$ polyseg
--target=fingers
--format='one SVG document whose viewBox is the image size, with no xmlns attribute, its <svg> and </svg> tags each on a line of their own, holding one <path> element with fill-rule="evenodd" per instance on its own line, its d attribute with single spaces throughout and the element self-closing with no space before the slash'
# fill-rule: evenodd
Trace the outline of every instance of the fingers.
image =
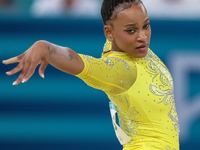
<svg viewBox="0 0 200 150">
<path fill-rule="evenodd" d="M 2 63 L 8 65 L 6 64 L 10 64 L 18 62 L 18 58 L 16 57 L 12 57 L 12 58 L 5 60 L 2 61 Z"/>
<path fill-rule="evenodd" d="M 17 63 L 15 62 L 20 62 L 14 69 L 8 72 L 5 73 L 8 75 L 12 75 L 22 70 L 23 66 L 23 63 L 21 63 L 20 61 L 24 54 L 21 54 L 21 55 L 14 57 L 11 58 L 6 60 L 3 60 L 2 63 L 7 65 L 8 64 Z"/>
<path fill-rule="evenodd" d="M 23 63 L 19 63 L 15 68 L 8 72 L 5 73 L 8 75 L 12 75 L 22 70 L 23 68 Z"/>
<path fill-rule="evenodd" d="M 15 82 L 13 82 L 13 85 L 17 85 L 22 82 L 23 83 L 27 82 L 34 73 L 37 66 L 37 64 L 26 63 L 26 64 L 23 68 L 22 72 L 21 73 Z"/>
<path fill-rule="evenodd" d="M 19 62 L 19 63 L 15 68 L 10 71 L 6 72 L 7 75 L 12 75 L 20 71 L 22 71 L 19 76 L 15 82 L 13 82 L 13 85 L 17 85 L 21 82 L 23 83 L 28 81 L 30 77 L 34 74 L 36 68 L 40 63 L 41 61 L 41 67 L 40 65 L 39 73 L 42 78 L 44 78 L 44 69 L 45 71 L 47 64 L 48 66 L 48 61 L 46 61 L 48 58 L 48 53 L 42 53 L 42 51 L 37 51 L 32 48 L 31 48 L 22 54 L 18 56 L 2 61 L 3 64 L 10 64 L 14 63 Z M 42 55 L 44 56 L 41 56 Z"/>
<path fill-rule="evenodd" d="M 48 64 L 48 62 L 47 61 L 43 61 L 40 66 L 39 69 L 39 74 L 43 79 L 44 77 L 44 72 Z"/>
<path fill-rule="evenodd" d="M 31 64 L 27 70 L 27 71 L 24 76 L 21 77 L 23 78 L 22 83 L 23 83 L 27 82 L 34 73 L 36 68 L 38 64 Z"/>
<path fill-rule="evenodd" d="M 23 83 L 27 82 L 34 73 L 36 68 L 38 65 L 38 63 L 26 62 L 20 75 L 17 80 L 13 83 L 13 85 L 17 85 L 21 82 Z M 39 69 L 40 75 L 43 79 L 44 77 L 44 71 L 46 67 L 48 64 L 48 62 L 42 62 L 40 67 Z"/>
<path fill-rule="evenodd" d="M 13 82 L 13 85 L 17 85 L 21 82 L 24 83 L 25 81 L 24 82 L 24 77 L 27 73 L 28 68 L 29 70 L 30 63 L 24 63 L 22 69 L 23 69 L 19 76 L 15 82 Z"/>
</svg>

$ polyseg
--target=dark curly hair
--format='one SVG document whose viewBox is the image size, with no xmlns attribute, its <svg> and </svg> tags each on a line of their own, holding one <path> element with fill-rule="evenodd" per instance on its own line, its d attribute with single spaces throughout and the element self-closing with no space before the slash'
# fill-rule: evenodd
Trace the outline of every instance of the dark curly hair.
<svg viewBox="0 0 200 150">
<path fill-rule="evenodd" d="M 125 9 L 130 8 L 133 3 L 136 4 L 136 5 L 141 3 L 142 5 L 142 1 L 140 0 L 104 0 L 101 7 L 101 14 L 103 22 L 106 26 L 107 22 L 107 21 L 112 20 L 113 20 L 117 17 L 117 13 Z M 117 10 L 115 15 L 114 16 L 114 11 L 115 11 L 117 7 L 119 7 L 119 9 L 120 10 Z M 122 5 L 125 4 L 123 7 L 120 7 L 118 6 Z"/>
</svg>

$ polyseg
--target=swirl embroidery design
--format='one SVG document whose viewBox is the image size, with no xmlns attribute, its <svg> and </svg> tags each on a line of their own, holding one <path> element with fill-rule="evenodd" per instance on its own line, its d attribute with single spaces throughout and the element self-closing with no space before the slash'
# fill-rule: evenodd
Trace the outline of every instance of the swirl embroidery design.
<svg viewBox="0 0 200 150">
<path fill-rule="evenodd" d="M 174 129 L 179 132 L 179 128 L 178 117 L 176 111 L 174 99 L 173 86 L 173 81 L 171 75 L 166 67 L 157 56 L 150 51 L 149 51 L 148 55 L 144 58 L 149 62 L 149 64 L 146 69 L 147 69 L 147 71 L 152 77 L 152 84 L 150 84 L 149 88 L 152 93 L 158 96 L 162 96 L 163 97 L 161 101 L 157 103 L 164 103 L 164 105 L 169 106 L 171 107 L 169 112 L 168 115 L 170 118 L 174 123 Z M 158 85 L 156 81 L 159 80 L 161 84 Z"/>
<path fill-rule="evenodd" d="M 137 121 L 135 121 L 135 117 L 140 113 L 134 108 L 136 107 L 130 108 L 130 107 L 126 96 L 121 97 L 121 95 L 113 97 L 112 96 L 111 101 L 112 101 L 118 106 L 120 106 L 117 109 L 119 122 L 120 126 L 123 130 L 128 136 L 132 137 L 132 140 L 128 143 L 126 144 L 130 145 L 134 145 L 136 141 L 134 141 L 136 138 L 138 125 Z"/>
</svg>

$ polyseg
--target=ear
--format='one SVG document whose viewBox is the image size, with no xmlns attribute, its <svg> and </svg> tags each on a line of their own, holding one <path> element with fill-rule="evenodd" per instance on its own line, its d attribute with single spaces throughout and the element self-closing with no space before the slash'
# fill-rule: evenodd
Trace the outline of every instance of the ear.
<svg viewBox="0 0 200 150">
<path fill-rule="evenodd" d="M 111 25 L 105 25 L 104 28 L 104 33 L 106 38 L 110 41 L 114 40 L 113 39 L 113 29 Z"/>
</svg>

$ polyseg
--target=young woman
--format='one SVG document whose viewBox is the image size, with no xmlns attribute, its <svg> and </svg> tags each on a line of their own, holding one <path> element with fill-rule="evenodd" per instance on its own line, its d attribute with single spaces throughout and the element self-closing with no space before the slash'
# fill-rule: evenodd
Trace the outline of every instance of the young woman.
<svg viewBox="0 0 200 150">
<path fill-rule="evenodd" d="M 120 142 L 123 146 L 123 150 L 179 150 L 179 124 L 174 101 L 173 86 L 173 80 L 167 68 L 162 62 L 149 48 L 151 34 L 150 21 L 145 7 L 140 0 L 104 0 L 101 10 L 102 18 L 105 25 L 104 30 L 107 41 L 104 47 L 104 51 L 101 58 L 95 58 L 90 56 L 79 54 L 69 48 L 63 47 L 44 41 L 38 41 L 22 54 L 16 57 L 3 61 L 4 64 L 19 63 L 15 68 L 7 73 L 7 75 L 12 75 L 22 70 L 20 75 L 13 85 L 17 85 L 21 82 L 26 82 L 33 74 L 37 66 L 40 64 L 39 71 L 40 76 L 44 78 L 44 72 L 46 67 L 49 63 L 60 70 L 70 74 L 75 75 L 80 78 L 89 85 L 95 88 L 103 90 L 108 96 L 111 102 L 110 105 L 114 128 L 117 136 Z M 118 113 L 120 128 L 115 122 L 115 113 Z"/>
</svg>

